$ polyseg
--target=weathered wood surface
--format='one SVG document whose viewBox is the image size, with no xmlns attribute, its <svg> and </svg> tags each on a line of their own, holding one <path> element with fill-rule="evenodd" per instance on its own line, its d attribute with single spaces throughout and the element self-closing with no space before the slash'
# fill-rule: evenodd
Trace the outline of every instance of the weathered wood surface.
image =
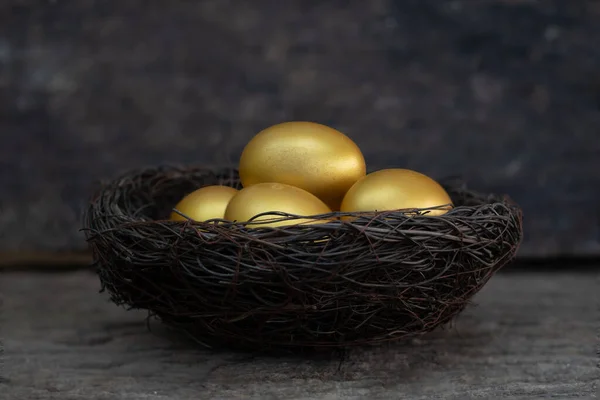
<svg viewBox="0 0 600 400">
<path fill-rule="evenodd" d="M 126 168 L 162 163 L 219 163 L 236 160 L 242 145 L 260 129 L 282 120 L 309 119 L 333 125 L 353 137 L 362 148 L 373 168 L 397 165 L 417 169 L 435 176 L 461 174 L 477 189 L 509 193 L 525 208 L 526 232 L 521 255 L 600 254 L 600 180 L 598 127 L 600 123 L 600 7 L 598 1 L 576 0 L 495 0 L 461 1 L 417 0 L 255 1 L 203 0 L 186 2 L 106 1 L 102 2 L 15 0 L 0 4 L 0 165 L 4 173 L 0 174 L 0 250 L 78 250 L 84 246 L 79 229 L 79 213 L 95 180 L 111 177 Z"/>
<path fill-rule="evenodd" d="M 157 328 L 153 334 L 146 330 L 143 313 L 126 311 L 107 302 L 106 297 L 98 294 L 99 283 L 94 275 L 82 271 L 68 274 L 8 273 L 2 276 L 1 288 L 4 299 L 2 333 L 5 349 L 3 378 L 0 384 L 0 399 L 84 399 L 89 400 L 182 399 L 325 399 L 492 399 L 593 398 L 599 388 L 597 347 L 599 273 L 514 273 L 497 275 L 476 298 L 477 306 L 467 309 L 451 330 L 438 332 L 406 344 L 351 352 L 338 371 L 338 361 L 254 357 L 225 353 L 214 354 L 168 339 Z"/>
</svg>

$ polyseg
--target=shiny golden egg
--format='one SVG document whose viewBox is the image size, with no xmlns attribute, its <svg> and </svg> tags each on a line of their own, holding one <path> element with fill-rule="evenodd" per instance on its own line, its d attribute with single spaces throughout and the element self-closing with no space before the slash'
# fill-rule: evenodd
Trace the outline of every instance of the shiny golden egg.
<svg viewBox="0 0 600 400">
<path fill-rule="evenodd" d="M 225 212 L 225 218 L 230 221 L 245 222 L 257 215 L 267 212 L 282 212 L 302 216 L 309 216 L 330 213 L 330 208 L 321 200 L 307 191 L 287 184 L 266 182 L 252 185 L 242 189 L 232 198 Z M 328 222 L 323 220 L 303 219 L 286 220 L 254 224 L 252 222 L 276 219 L 284 217 L 277 215 L 267 215 L 255 218 L 247 227 L 272 227 L 299 224 L 318 223 Z"/>
<path fill-rule="evenodd" d="M 321 199 L 333 210 L 338 210 L 345 193 L 358 180 L 366 175 L 365 159 L 359 147 L 346 135 L 330 127 L 317 123 L 300 121 L 281 123 L 270 127 L 260 132 L 248 142 L 242 153 L 239 166 L 240 181 L 244 187 L 266 182 L 276 182 L 291 185 L 306 190 Z"/>
<path fill-rule="evenodd" d="M 225 211 L 230 200 L 238 193 L 237 189 L 231 187 L 219 185 L 213 185 L 200 188 L 185 196 L 174 208 L 187 216 L 194 221 L 204 221 L 217 218 L 224 219 Z M 171 220 L 182 221 L 186 221 L 187 219 L 173 211 L 170 217 Z"/>
<path fill-rule="evenodd" d="M 341 207 L 341 212 L 354 212 L 363 211 L 367 212 L 436 207 L 450 205 L 439 209 L 427 210 L 427 215 L 443 215 L 452 207 L 452 200 L 443 187 L 437 182 L 424 174 L 408 169 L 383 169 L 369 174 L 354 184 L 344 197 Z"/>
</svg>

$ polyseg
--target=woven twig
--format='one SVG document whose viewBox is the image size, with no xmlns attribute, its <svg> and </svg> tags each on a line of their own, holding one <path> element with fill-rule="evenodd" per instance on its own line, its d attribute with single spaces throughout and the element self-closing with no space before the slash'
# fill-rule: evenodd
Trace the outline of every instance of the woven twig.
<svg viewBox="0 0 600 400">
<path fill-rule="evenodd" d="M 208 347 L 220 344 L 246 348 L 347 346 L 371 344 L 422 334 L 448 322 L 462 310 L 495 272 L 513 258 L 522 238 L 521 210 L 507 198 L 475 193 L 456 183 L 444 184 L 457 207 L 442 216 L 411 216 L 401 211 L 357 214 L 352 221 L 337 220 L 326 224 L 286 226 L 277 228 L 246 228 L 243 223 L 177 222 L 168 220 L 172 207 L 186 194 L 204 185 L 221 184 L 239 187 L 237 171 L 233 169 L 210 170 L 201 168 L 160 167 L 130 172 L 105 185 L 91 201 L 84 218 L 84 227 L 102 285 L 116 304 L 149 311 L 168 325 L 184 331 Z M 298 218 L 276 212 L 274 217 Z M 336 212 L 326 217 L 343 215 Z"/>
</svg>

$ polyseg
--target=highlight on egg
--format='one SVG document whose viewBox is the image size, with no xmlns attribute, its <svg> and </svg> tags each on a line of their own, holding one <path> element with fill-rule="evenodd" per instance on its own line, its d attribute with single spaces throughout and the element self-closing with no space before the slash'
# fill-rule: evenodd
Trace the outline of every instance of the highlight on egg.
<svg viewBox="0 0 600 400">
<path fill-rule="evenodd" d="M 259 214 L 276 211 L 301 216 L 311 216 L 331 213 L 331 209 L 321 200 L 309 192 L 287 184 L 270 182 L 265 182 L 252 185 L 242 189 L 231 199 L 225 212 L 225 218 L 230 221 L 241 222 L 246 222 Z M 277 227 L 290 225 L 325 223 L 329 220 L 316 220 L 307 218 L 256 223 L 254 222 L 283 218 L 277 215 L 265 215 L 255 219 L 246 226 L 251 227 Z"/>
<path fill-rule="evenodd" d="M 179 201 L 174 208 L 194 221 L 204 221 L 212 219 L 224 219 L 226 209 L 231 199 L 238 193 L 237 189 L 228 186 L 218 185 L 213 185 L 200 188 L 192 192 Z M 187 219 L 173 210 L 169 219 L 176 221 L 186 221 Z"/>
<path fill-rule="evenodd" d="M 425 215 L 436 216 L 445 214 L 453 207 L 452 200 L 444 188 L 435 180 L 421 173 L 407 169 L 393 168 L 372 172 L 354 184 L 347 192 L 342 202 L 341 212 L 375 212 L 405 209 L 415 209 L 437 207 L 441 208 L 427 210 Z"/>
<path fill-rule="evenodd" d="M 259 183 L 274 182 L 291 185 L 307 191 L 318 197 L 333 210 L 339 210 L 343 197 L 353 184 L 366 175 L 366 165 L 364 157 L 358 146 L 349 137 L 335 129 L 318 123 L 302 121 L 292 121 L 274 125 L 261 131 L 248 142 L 241 155 L 239 166 L 239 175 L 243 187 L 248 187 Z"/>
</svg>

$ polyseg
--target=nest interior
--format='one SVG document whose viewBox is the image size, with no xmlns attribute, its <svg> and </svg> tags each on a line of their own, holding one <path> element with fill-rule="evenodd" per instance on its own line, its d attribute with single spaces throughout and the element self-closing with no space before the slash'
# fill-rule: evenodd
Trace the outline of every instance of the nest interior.
<svg viewBox="0 0 600 400">
<path fill-rule="evenodd" d="M 114 303 L 130 308 L 147 310 L 166 324 L 190 335 L 206 346 L 222 345 L 254 349 L 345 347 L 379 343 L 425 333 L 447 323 L 460 313 L 494 273 L 514 257 L 522 238 L 522 214 L 518 206 L 504 196 L 478 194 L 457 183 L 441 181 L 454 201 L 455 208 L 443 216 L 411 216 L 401 212 L 358 214 L 350 221 L 336 221 L 318 225 L 300 225 L 275 228 L 250 228 L 238 223 L 175 222 L 167 219 L 174 205 L 186 194 L 204 185 L 221 184 L 239 187 L 237 170 L 228 168 L 175 167 L 169 166 L 132 171 L 104 185 L 91 200 L 84 217 L 84 228 L 102 286 Z"/>
</svg>

